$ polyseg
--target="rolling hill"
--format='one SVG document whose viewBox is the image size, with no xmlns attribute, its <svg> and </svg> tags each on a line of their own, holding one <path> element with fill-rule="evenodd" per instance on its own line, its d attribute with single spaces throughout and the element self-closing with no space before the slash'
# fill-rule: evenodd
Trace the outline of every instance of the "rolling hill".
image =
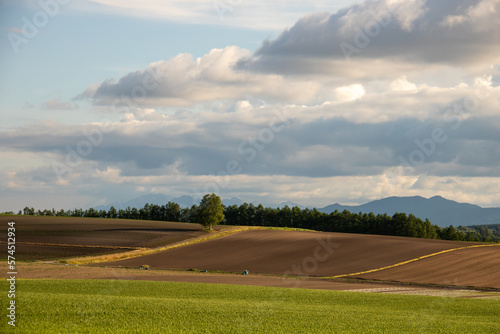
<svg viewBox="0 0 500 334">
<path fill-rule="evenodd" d="M 391 265 L 436 252 L 475 244 L 465 242 L 422 239 L 388 236 L 352 234 L 346 233 L 256 230 L 235 233 L 224 237 L 139 257 L 104 263 L 111 266 L 136 267 L 147 264 L 154 268 L 173 269 L 196 269 L 213 271 L 240 272 L 247 270 L 254 273 L 281 275 L 316 276 L 330 276 L 353 273 Z"/>
</svg>

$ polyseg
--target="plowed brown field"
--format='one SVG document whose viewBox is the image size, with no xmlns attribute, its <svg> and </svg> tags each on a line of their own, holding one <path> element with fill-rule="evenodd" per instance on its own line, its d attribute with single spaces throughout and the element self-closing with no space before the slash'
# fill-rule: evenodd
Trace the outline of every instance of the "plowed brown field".
<svg viewBox="0 0 500 334">
<path fill-rule="evenodd" d="M 258 230 L 235 233 L 215 239 L 176 248 L 149 255 L 101 264 L 109 266 L 136 267 L 147 264 L 153 268 L 172 269 L 192 269 L 241 273 L 244 269 L 254 273 L 278 275 L 321 277 L 357 273 L 389 266 L 438 252 L 473 245 L 472 243 L 385 236 L 337 233 Z M 200 225 L 193 224 L 129 220 L 54 217 L 0 216 L 0 224 L 7 226 L 8 221 L 16 221 L 16 252 L 17 260 L 57 259 L 63 257 L 93 255 L 115 252 L 121 252 L 136 248 L 148 248 L 166 245 L 207 234 Z M 500 289 L 500 245 L 456 250 L 370 273 L 349 276 L 353 278 L 411 283 L 482 287 Z M 201 276 L 176 275 L 176 280 L 224 281 L 231 277 L 205 273 Z M 253 284 L 275 284 L 278 280 L 268 280 L 261 275 Z M 228 280 L 235 283 L 253 281 L 239 277 Z M 6 243 L 6 230 L 0 231 L 1 243 Z M 308 281 L 311 286 L 328 284 L 323 281 Z M 139 279 L 131 275 L 127 279 Z M 288 281 L 279 281 L 286 286 Z"/>
<path fill-rule="evenodd" d="M 107 247 L 128 248 L 146 248 L 162 246 L 206 234 L 201 225 L 196 224 L 150 221 L 113 219 L 66 217 L 14 216 L 0 216 L 0 226 L 7 226 L 7 222 L 14 221 L 16 232 L 16 247 L 18 260 L 43 260 L 117 252 Z M 0 230 L 0 241 L 4 244 L 7 240 L 7 228 Z M 83 246 L 95 246 L 93 247 L 81 247 Z"/>
<path fill-rule="evenodd" d="M 423 283 L 429 283 L 443 285 L 468 286 L 481 287 L 488 287 L 500 289 L 500 246 L 491 246 L 489 247 L 471 248 L 458 250 L 445 253 L 400 266 L 376 272 L 354 276 L 355 277 L 388 281 Z"/>
<path fill-rule="evenodd" d="M 146 264 L 154 268 L 203 269 L 211 271 L 238 272 L 248 270 L 252 273 L 259 273 L 283 275 L 329 276 L 359 272 L 386 266 L 443 250 L 471 245 L 471 243 L 384 236 L 337 233 L 279 231 L 259 230 L 241 232 L 205 242 L 177 248 L 150 255 L 106 263 L 102 265 L 137 267 Z"/>
</svg>

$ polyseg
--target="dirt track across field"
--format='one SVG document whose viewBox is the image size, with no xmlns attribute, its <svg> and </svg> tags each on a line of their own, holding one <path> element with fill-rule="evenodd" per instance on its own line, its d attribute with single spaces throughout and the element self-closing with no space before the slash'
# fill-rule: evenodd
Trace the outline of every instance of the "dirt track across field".
<svg viewBox="0 0 500 334">
<path fill-rule="evenodd" d="M 249 231 L 241 232 L 205 242 L 169 250 L 151 255 L 106 263 L 101 265 L 132 267 L 138 267 L 142 265 L 148 265 L 154 268 L 175 269 L 193 269 L 230 272 L 241 272 L 248 270 L 253 273 L 281 275 L 301 275 L 321 277 L 359 272 L 386 266 L 443 250 L 472 245 L 470 243 L 387 236 L 317 232 L 265 231 Z"/>
<path fill-rule="evenodd" d="M 488 287 L 500 289 L 500 246 L 488 246 L 490 247 L 471 248 L 458 250 L 438 255 L 400 266 L 376 272 L 354 276 L 360 278 L 402 282 L 427 283 L 446 285 L 463 286 Z"/>
</svg>

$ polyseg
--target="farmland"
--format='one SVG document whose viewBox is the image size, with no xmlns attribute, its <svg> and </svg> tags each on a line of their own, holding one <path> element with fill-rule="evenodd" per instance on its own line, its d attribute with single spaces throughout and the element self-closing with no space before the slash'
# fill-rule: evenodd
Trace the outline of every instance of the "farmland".
<svg viewBox="0 0 500 334">
<path fill-rule="evenodd" d="M 372 332 L 397 332 L 401 333 L 444 332 L 465 333 L 498 332 L 500 328 L 498 317 L 500 306 L 499 300 L 493 300 L 376 294 L 354 292 L 238 286 L 232 285 L 165 282 L 146 282 L 115 280 L 24 280 L 19 282 L 19 307 L 24 311 L 19 317 L 18 326 L 23 329 L 23 333 L 126 333 L 130 332 L 165 333 L 218 333 L 222 332 L 269 333 L 287 332 L 302 333 L 319 333 L 336 332 L 349 333 Z"/>
<path fill-rule="evenodd" d="M 204 269 L 231 272 L 240 272 L 244 270 L 261 273 L 280 275 L 286 272 L 297 275 L 303 272 L 310 276 L 330 276 L 363 271 L 389 265 L 439 251 L 470 245 L 474 243 L 399 237 L 326 232 L 305 232 L 271 231 L 245 231 L 205 242 L 186 246 L 147 256 L 105 263 L 105 265 L 138 267 L 144 263 L 158 268 Z M 315 258 L 315 254 L 319 259 L 313 263 L 308 258 Z"/>
<path fill-rule="evenodd" d="M 5 225 L 13 219 L 16 223 L 16 246 L 18 259 L 27 261 L 34 260 L 49 260 L 70 257 L 103 254 L 134 250 L 140 248 L 153 248 L 195 237 L 206 235 L 199 224 L 128 220 L 63 217 L 4 216 L 0 216 L 0 224 Z M 0 231 L 1 241 L 6 240 L 5 235 L 6 231 Z"/>
<path fill-rule="evenodd" d="M 500 328 L 498 317 L 500 309 L 500 284 L 499 279 L 500 245 L 373 235 L 270 229 L 255 229 L 218 226 L 216 232 L 210 234 L 195 224 L 129 220 L 53 217 L 2 217 L 3 222 L 15 220 L 17 248 L 26 260 L 54 260 L 18 263 L 17 298 L 18 324 L 23 333 L 85 332 L 115 333 L 135 331 L 153 333 L 176 332 L 238 332 L 263 333 L 288 332 L 460 332 L 497 332 Z M 101 261 L 132 252 L 133 256 L 121 260 Z M 85 264 L 86 255 L 98 260 L 91 266 Z M 151 270 L 138 270 L 147 263 Z M 241 275 L 242 270 L 249 270 L 251 275 Z"/>
<path fill-rule="evenodd" d="M 500 246 L 486 247 L 462 249 L 447 253 L 441 254 L 400 266 L 377 272 L 354 276 L 367 279 L 390 280 L 404 282 L 443 284 L 480 287 L 493 287 L 500 289 Z"/>
<path fill-rule="evenodd" d="M 204 270 L 211 272 L 240 273 L 247 269 L 253 274 L 298 277 L 333 277 L 347 275 L 354 278 L 409 283 L 465 286 L 500 289 L 499 273 L 500 259 L 500 247 L 483 245 L 477 243 L 385 236 L 324 232 L 272 230 L 239 230 L 234 227 L 218 226 L 215 233 L 210 234 L 197 224 L 110 219 L 18 216 L 14 217 L 2 216 L 0 221 L 16 220 L 16 238 L 17 260 L 62 260 L 72 263 L 85 263 L 86 256 L 94 256 L 100 266 L 137 268 L 147 264 L 153 269 Z M 124 254 L 133 254 L 120 260 L 109 260 Z M 393 266 L 400 263 L 404 265 L 382 270 L 376 269 Z M 440 254 L 429 258 L 424 257 L 436 253 Z M 164 250 L 175 245 L 180 247 Z M 363 272 L 377 270 L 371 273 Z"/>
</svg>

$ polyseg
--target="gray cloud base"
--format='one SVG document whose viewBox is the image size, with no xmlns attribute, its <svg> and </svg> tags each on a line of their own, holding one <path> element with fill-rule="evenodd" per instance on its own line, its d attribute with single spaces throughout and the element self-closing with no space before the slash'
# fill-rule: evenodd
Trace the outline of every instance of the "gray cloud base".
<svg viewBox="0 0 500 334">
<path fill-rule="evenodd" d="M 413 156 L 415 172 L 441 176 L 499 176 L 500 154 L 493 154 L 500 146 L 500 125 L 497 119 L 479 119 L 471 118 L 463 121 L 459 129 L 454 130 L 450 122 L 424 121 L 408 118 L 380 123 L 354 123 L 343 119 L 333 118 L 304 123 L 294 119 L 284 131 L 275 135 L 273 141 L 265 145 L 257 139 L 255 147 L 248 137 L 235 137 L 220 131 L 225 124 L 202 123 L 198 129 L 179 136 L 169 134 L 169 126 L 165 125 L 164 130 L 158 130 L 158 125 L 152 122 L 143 124 L 139 129 L 140 135 L 131 136 L 118 127 L 106 136 L 105 141 L 94 149 L 84 160 L 92 161 L 103 167 L 113 165 L 121 166 L 124 175 L 145 175 L 164 172 L 160 168 L 178 163 L 178 170 L 189 175 L 209 175 L 224 170 L 229 161 L 237 161 L 241 167 L 241 173 L 251 175 L 281 175 L 315 177 L 325 177 L 353 175 L 371 175 L 383 173 L 386 169 L 403 165 L 400 156 L 410 162 L 414 151 L 423 152 Z M 75 128 L 74 133 L 63 133 L 54 128 L 49 133 L 33 129 L 0 134 L 0 142 L 3 147 L 30 152 L 56 153 L 62 158 L 68 155 L 68 146 L 75 152 L 82 137 L 79 133 L 82 129 Z M 445 141 L 430 143 L 434 129 L 442 129 L 442 138 L 446 137 Z M 246 131 L 257 134 L 262 127 L 246 125 Z M 252 150 L 256 153 L 252 160 Z M 422 156 L 425 160 L 415 159 Z"/>
<path fill-rule="evenodd" d="M 464 0 L 446 0 L 444 1 L 400 1 L 390 5 L 388 1 L 368 1 L 360 5 L 350 7 L 333 14 L 311 14 L 301 19 L 292 27 L 283 31 L 279 37 L 274 40 L 265 41 L 255 55 L 239 62 L 239 68 L 268 72 L 303 74 L 312 71 L 318 72 L 325 71 L 335 73 L 336 68 L 324 69 L 324 60 L 393 59 L 399 62 L 418 63 L 422 65 L 433 63 L 465 65 L 494 61 L 498 61 L 500 53 L 500 22 L 497 18 L 500 11 L 500 1 Z M 405 7 L 411 3 L 420 3 L 420 15 L 411 18 Z M 486 2 L 491 2 L 490 11 L 481 12 L 472 10 Z M 412 23 L 405 26 L 410 18 Z M 314 62 L 321 64 L 316 67 Z"/>
</svg>

